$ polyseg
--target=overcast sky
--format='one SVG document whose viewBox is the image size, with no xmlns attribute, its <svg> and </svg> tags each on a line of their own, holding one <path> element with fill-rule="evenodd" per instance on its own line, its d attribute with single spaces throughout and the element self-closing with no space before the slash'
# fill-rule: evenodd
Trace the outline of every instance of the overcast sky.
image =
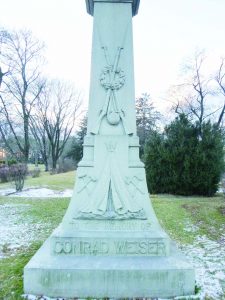
<svg viewBox="0 0 225 300">
<path fill-rule="evenodd" d="M 206 49 L 209 57 L 209 63 L 214 67 L 215 59 L 225 55 L 225 0 L 141 0 L 139 12 L 134 19 L 134 49 L 136 96 L 148 91 L 159 107 L 164 106 L 163 99 L 170 85 L 176 84 L 183 61 L 194 53 L 196 49 Z M 65 79 L 74 82 L 78 89 L 83 90 L 87 104 L 90 70 L 91 41 L 92 27 L 92 17 L 86 13 L 85 0 L 0 0 L 0 26 L 12 29 L 28 28 L 41 40 L 44 41 L 47 47 L 45 55 L 48 61 L 46 72 L 53 77 Z"/>
</svg>

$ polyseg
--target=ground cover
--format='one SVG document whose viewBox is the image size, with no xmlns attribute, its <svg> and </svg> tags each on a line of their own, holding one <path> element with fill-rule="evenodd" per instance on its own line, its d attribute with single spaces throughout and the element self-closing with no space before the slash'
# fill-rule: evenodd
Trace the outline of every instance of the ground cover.
<svg viewBox="0 0 225 300">
<path fill-rule="evenodd" d="M 166 230 L 174 241 L 175 240 L 183 244 L 192 243 L 196 238 L 196 237 L 205 235 L 209 238 L 220 242 L 221 234 L 225 233 L 225 198 L 221 195 L 214 197 L 186 197 L 166 195 L 151 196 L 155 211 L 161 224 Z"/>
<path fill-rule="evenodd" d="M 30 176 L 27 177 L 25 181 L 24 189 L 31 187 L 46 187 L 50 189 L 57 190 L 62 190 L 66 189 L 73 188 L 75 177 L 75 171 L 73 171 L 51 175 L 50 172 L 45 172 L 42 170 L 40 174 L 40 177 L 34 178 Z M 0 183 L 0 189 L 15 189 L 13 181 L 8 183 Z"/>
<path fill-rule="evenodd" d="M 69 203 L 69 198 L 49 198 L 45 199 L 37 198 L 33 199 L 27 198 L 18 198 L 0 197 L 0 299 L 8 300 L 21 299 L 21 294 L 23 293 L 22 282 L 22 276 L 23 268 L 25 265 L 61 220 Z"/>
<path fill-rule="evenodd" d="M 73 188 L 74 184 L 75 176 L 75 171 L 71 171 L 69 172 L 56 174 L 52 175 L 48 172 L 42 172 L 41 176 L 36 178 L 33 178 L 29 177 L 25 182 L 25 188 L 30 186 L 39 187 L 47 187 L 54 190 L 63 190 L 69 188 Z"/>
<path fill-rule="evenodd" d="M 198 197 L 177 197 L 169 195 L 152 195 L 152 202 L 158 218 L 161 224 L 193 265 L 196 270 L 196 288 L 199 292 L 193 299 L 225 299 L 225 200 L 223 196 L 219 196 L 210 198 Z M 23 278 L 22 277 L 23 267 L 29 260 L 56 226 L 60 223 L 69 203 L 69 198 L 58 198 L 0 197 L 0 299 L 9 300 L 15 300 L 20 299 L 23 292 L 22 285 Z M 34 178 L 30 179 L 33 183 L 36 179 L 36 187 L 45 185 L 51 189 L 56 186 L 62 190 L 73 187 L 74 176 L 74 172 L 69 172 L 64 174 L 51 175 L 47 174 L 38 178 Z"/>
<path fill-rule="evenodd" d="M 198 292 L 196 299 L 225 299 L 225 200 L 223 196 L 207 198 L 201 197 L 186 197 L 162 196 L 152 196 L 154 208 L 160 222 L 172 239 L 176 242 L 178 246 L 187 258 L 192 264 L 195 269 L 196 275 L 196 289 Z"/>
</svg>

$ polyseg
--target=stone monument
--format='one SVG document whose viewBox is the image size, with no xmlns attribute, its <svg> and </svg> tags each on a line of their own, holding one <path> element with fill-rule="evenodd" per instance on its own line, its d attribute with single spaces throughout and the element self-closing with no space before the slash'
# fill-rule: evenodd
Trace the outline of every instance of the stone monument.
<svg viewBox="0 0 225 300">
<path fill-rule="evenodd" d="M 62 222 L 25 267 L 24 272 L 24 293 L 54 297 L 100 298 L 169 297 L 181 295 L 193 294 L 195 285 L 194 271 L 181 255 L 160 226 L 154 212 L 150 201 L 146 183 L 144 166 L 139 157 L 139 140 L 136 134 L 132 31 L 132 17 L 137 14 L 140 0 L 86 0 L 87 12 L 94 16 L 92 54 L 91 77 L 88 119 L 88 128 L 83 147 L 83 157 L 78 167 L 74 192 L 68 209 Z"/>
</svg>

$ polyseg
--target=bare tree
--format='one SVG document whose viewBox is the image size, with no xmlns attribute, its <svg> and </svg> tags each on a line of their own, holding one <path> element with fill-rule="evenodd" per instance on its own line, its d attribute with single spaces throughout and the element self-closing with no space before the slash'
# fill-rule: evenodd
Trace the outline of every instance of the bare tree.
<svg viewBox="0 0 225 300">
<path fill-rule="evenodd" d="M 45 172 L 49 171 L 49 164 L 50 148 L 50 144 L 48 138 L 46 129 L 44 125 L 44 122 L 47 115 L 48 105 L 47 106 L 48 100 L 48 94 L 47 87 L 45 86 L 42 92 L 39 96 L 38 99 L 34 113 L 30 115 L 30 126 L 31 132 L 36 142 L 37 146 L 38 149 L 41 154 L 45 167 Z"/>
<path fill-rule="evenodd" d="M 196 53 L 193 59 L 184 67 L 186 75 L 186 79 L 185 82 L 177 86 L 174 86 L 172 90 L 172 95 L 173 99 L 171 100 L 173 103 L 172 109 L 175 113 L 180 114 L 184 114 L 188 116 L 194 120 L 197 120 L 199 124 L 199 129 L 201 134 L 202 123 L 208 119 L 213 117 L 214 119 L 218 116 L 218 121 L 215 122 L 219 125 L 221 123 L 224 113 L 224 111 L 221 105 L 211 104 L 216 100 L 212 98 L 217 95 L 215 88 L 214 80 L 211 75 L 205 75 L 204 68 L 206 64 L 206 58 L 203 51 Z M 220 87 L 221 93 L 224 92 L 221 86 L 224 87 L 223 64 L 221 64 L 220 69 L 216 77 L 216 80 Z"/>
<path fill-rule="evenodd" d="M 0 89 L 2 84 L 3 78 L 3 77 L 7 75 L 9 72 L 2 72 L 2 69 L 0 65 Z"/>
<path fill-rule="evenodd" d="M 13 155 L 13 150 L 7 138 L 5 128 L 2 124 L 7 125 L 15 141 L 24 161 L 28 161 L 30 145 L 29 138 L 29 127 L 30 115 L 41 92 L 44 84 L 41 79 L 40 66 L 43 61 L 41 55 L 44 45 L 34 38 L 30 31 L 15 31 L 9 32 L 1 29 L 0 34 L 1 47 L 0 56 L 1 73 L 0 74 L 1 83 L 0 106 L 1 121 L 0 128 L 0 133 L 5 144 Z M 3 73 L 2 69 L 6 69 Z"/>
<path fill-rule="evenodd" d="M 219 87 L 218 94 L 223 96 L 224 98 L 223 104 L 221 108 L 221 109 L 217 123 L 217 127 L 220 127 L 222 123 L 224 117 L 225 111 L 225 59 L 223 58 L 221 59 L 221 63 L 220 65 L 217 73 L 215 77 L 215 80 Z"/>
<path fill-rule="evenodd" d="M 32 129 L 33 134 L 40 140 L 43 148 L 46 147 L 48 141 L 50 148 L 50 154 L 52 165 L 52 172 L 55 173 L 56 172 L 57 164 L 59 157 L 61 156 L 67 142 L 75 125 L 75 122 L 80 113 L 81 99 L 80 95 L 71 85 L 57 81 L 52 81 L 49 85 L 45 92 L 44 97 L 39 97 L 39 101 L 37 106 L 36 113 L 31 117 L 34 121 L 34 125 Z"/>
</svg>

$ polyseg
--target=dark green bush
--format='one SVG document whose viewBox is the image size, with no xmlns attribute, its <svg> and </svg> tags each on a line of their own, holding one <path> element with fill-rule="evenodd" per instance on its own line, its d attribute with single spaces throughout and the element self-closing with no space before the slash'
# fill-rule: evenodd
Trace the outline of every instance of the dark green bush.
<svg viewBox="0 0 225 300">
<path fill-rule="evenodd" d="M 212 196 L 217 190 L 221 175 L 224 169 L 224 145 L 222 132 L 214 125 L 209 122 L 203 123 L 201 127 L 197 124 L 193 124 L 183 115 L 179 115 L 171 124 L 167 126 L 162 134 L 154 132 L 149 138 L 145 148 L 145 160 L 148 186 L 151 193 L 169 193 L 183 195 L 197 195 Z"/>
<path fill-rule="evenodd" d="M 8 165 L 9 166 L 17 164 L 17 160 L 12 158 L 13 159 L 9 159 L 7 163 Z"/>
</svg>

